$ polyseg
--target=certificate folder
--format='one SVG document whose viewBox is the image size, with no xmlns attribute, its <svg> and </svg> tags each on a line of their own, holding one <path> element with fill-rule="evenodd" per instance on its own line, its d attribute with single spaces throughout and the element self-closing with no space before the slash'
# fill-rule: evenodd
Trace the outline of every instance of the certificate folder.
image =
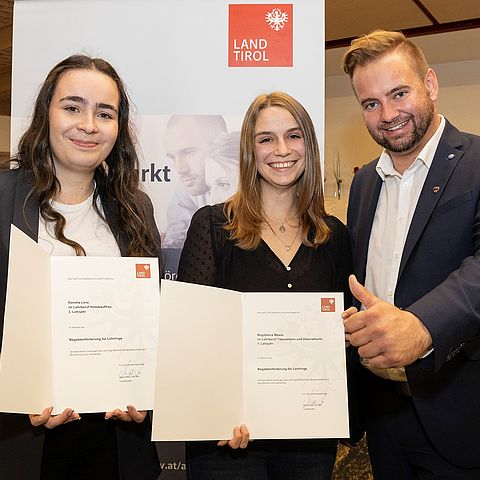
<svg viewBox="0 0 480 480">
<path fill-rule="evenodd" d="M 79 413 L 107 411 L 133 404 L 139 409 L 151 409 L 153 405 L 154 382 L 159 309 L 159 289 L 158 262 L 156 258 L 50 256 L 35 242 L 12 224 L 9 259 L 9 268 L 2 348 L 0 359 L 0 411 L 15 413 L 40 413 L 48 406 L 54 406 L 54 414 L 69 406 Z"/>
<path fill-rule="evenodd" d="M 243 293 L 217 288 L 172 281 L 162 281 L 159 339 L 152 440 L 217 440 L 231 438 L 233 426 L 243 423 L 247 425 L 253 438 L 336 438 L 349 437 L 344 333 L 341 315 L 343 308 L 343 293 Z"/>
</svg>

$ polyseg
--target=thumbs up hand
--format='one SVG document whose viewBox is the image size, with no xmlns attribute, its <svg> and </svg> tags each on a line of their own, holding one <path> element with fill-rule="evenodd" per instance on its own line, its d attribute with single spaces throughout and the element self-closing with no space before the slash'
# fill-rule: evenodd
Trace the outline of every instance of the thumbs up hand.
<svg viewBox="0 0 480 480">
<path fill-rule="evenodd" d="M 420 357 L 432 344 L 431 335 L 423 323 L 412 313 L 400 309 L 380 299 L 374 295 L 358 282 L 355 276 L 351 275 L 349 279 L 350 292 L 364 305 L 365 310 L 359 311 L 352 306 L 342 314 L 346 335 L 346 340 L 358 348 L 359 355 L 368 361 L 370 366 L 380 368 L 403 367 L 412 363 Z"/>
</svg>

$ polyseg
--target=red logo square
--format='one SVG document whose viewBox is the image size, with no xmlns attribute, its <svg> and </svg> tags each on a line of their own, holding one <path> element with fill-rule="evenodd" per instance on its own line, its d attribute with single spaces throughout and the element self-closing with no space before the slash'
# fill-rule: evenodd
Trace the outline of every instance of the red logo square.
<svg viewBox="0 0 480 480">
<path fill-rule="evenodd" d="M 293 67 L 293 4 L 229 4 L 229 55 L 228 66 L 233 67 Z"/>
<path fill-rule="evenodd" d="M 321 312 L 328 312 L 332 313 L 335 312 L 335 298 L 321 298 Z"/>
<path fill-rule="evenodd" d="M 150 265 L 148 264 L 136 264 L 136 278 L 151 278 L 151 274 Z"/>
</svg>

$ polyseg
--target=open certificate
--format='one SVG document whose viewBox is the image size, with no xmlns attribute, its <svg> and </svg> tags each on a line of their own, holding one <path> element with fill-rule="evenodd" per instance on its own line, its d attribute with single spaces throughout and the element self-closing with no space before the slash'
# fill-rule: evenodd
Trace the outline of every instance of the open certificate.
<svg viewBox="0 0 480 480">
<path fill-rule="evenodd" d="M 343 293 L 242 293 L 216 288 L 178 282 L 162 281 L 160 326 L 152 440 L 217 440 L 231 438 L 234 425 L 247 424 L 252 439 L 285 438 L 340 438 L 349 436 L 344 330 L 341 315 L 343 308 Z"/>
<path fill-rule="evenodd" d="M 79 413 L 108 411 L 132 404 L 138 409 L 152 409 L 153 401 L 159 307 L 159 285 L 158 262 L 156 258 L 50 256 L 31 239 L 12 225 L 10 248 L 9 272 L 2 353 L 0 359 L 0 411 L 19 413 L 39 413 L 48 406 L 54 405 L 54 413 L 58 413 L 69 406 Z"/>
</svg>

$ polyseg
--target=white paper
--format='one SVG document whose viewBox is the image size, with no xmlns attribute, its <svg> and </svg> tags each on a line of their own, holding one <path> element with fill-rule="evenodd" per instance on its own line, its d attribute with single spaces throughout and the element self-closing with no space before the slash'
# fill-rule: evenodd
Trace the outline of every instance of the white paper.
<svg viewBox="0 0 480 480">
<path fill-rule="evenodd" d="M 2 353 L 0 367 L 0 411 L 23 413 L 38 413 L 48 406 L 53 405 L 55 414 L 69 406 L 79 413 L 109 411 L 115 408 L 125 409 L 130 403 L 140 410 L 152 409 L 153 401 L 159 307 L 159 286 L 157 258 L 124 257 L 49 257 L 34 241 L 12 226 L 7 302 Z M 35 273 L 28 290 L 28 297 L 19 293 L 24 289 L 21 281 L 35 265 Z M 22 303 L 30 305 L 33 309 L 24 315 Z M 25 398 L 21 398 L 20 392 L 26 392 Z M 42 392 L 38 384 L 45 386 Z"/>
<path fill-rule="evenodd" d="M 9 267 L 2 347 L 0 359 L 0 411 L 16 413 L 39 413 L 48 406 L 53 405 L 53 387 L 51 353 L 51 339 L 50 284 L 48 280 L 50 273 L 50 256 L 16 227 L 12 226 L 9 256 Z"/>
<path fill-rule="evenodd" d="M 343 293 L 243 293 L 178 282 L 162 281 L 161 314 L 154 409 L 153 440 L 216 440 L 230 438 L 234 426 L 245 422 L 253 438 L 342 438 L 349 437 L 344 333 L 341 315 L 343 308 Z"/>
<path fill-rule="evenodd" d="M 160 314 L 169 316 L 159 325 L 157 368 L 154 407 L 154 428 L 159 427 L 158 433 L 154 433 L 153 438 L 177 439 L 202 439 L 207 431 L 215 438 L 230 438 L 232 427 L 242 421 L 242 384 L 238 380 L 242 375 L 242 327 L 240 322 L 232 322 L 233 317 L 241 313 L 241 297 L 235 292 L 213 288 L 205 290 L 208 294 L 202 295 L 203 290 L 196 285 L 162 280 Z"/>
</svg>

